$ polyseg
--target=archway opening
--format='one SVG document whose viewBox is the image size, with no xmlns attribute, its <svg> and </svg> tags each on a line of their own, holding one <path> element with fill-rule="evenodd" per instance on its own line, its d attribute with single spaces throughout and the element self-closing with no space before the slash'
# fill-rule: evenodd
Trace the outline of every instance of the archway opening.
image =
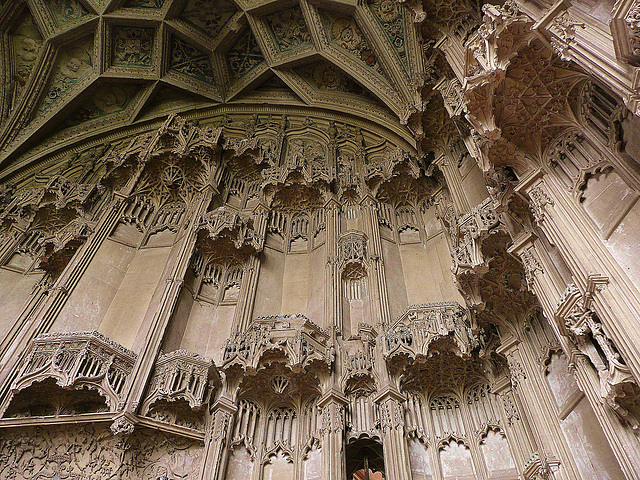
<svg viewBox="0 0 640 480">
<path fill-rule="evenodd" d="M 365 438 L 354 441 L 346 446 L 346 461 L 347 479 L 352 480 L 382 480 L 385 478 L 384 469 L 383 446 L 377 441 L 372 439 Z"/>
</svg>

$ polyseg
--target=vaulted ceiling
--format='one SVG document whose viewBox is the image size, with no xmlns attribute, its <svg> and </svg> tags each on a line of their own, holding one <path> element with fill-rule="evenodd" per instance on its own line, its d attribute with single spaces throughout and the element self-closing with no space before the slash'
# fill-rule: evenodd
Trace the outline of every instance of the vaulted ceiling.
<svg viewBox="0 0 640 480">
<path fill-rule="evenodd" d="M 410 116 L 425 110 L 425 53 L 434 45 L 421 37 L 438 30 L 438 18 L 461 13 L 439 12 L 448 2 L 426 2 L 425 14 L 421 14 L 422 4 L 417 9 L 395 0 L 158 0 L 5 0 L 0 8 L 1 50 L 3 55 L 0 112 L 0 162 L 30 148 L 35 141 L 66 143 L 91 135 L 180 112 L 242 104 L 264 104 L 309 107 L 355 115 L 405 131 L 412 136 Z"/>
</svg>

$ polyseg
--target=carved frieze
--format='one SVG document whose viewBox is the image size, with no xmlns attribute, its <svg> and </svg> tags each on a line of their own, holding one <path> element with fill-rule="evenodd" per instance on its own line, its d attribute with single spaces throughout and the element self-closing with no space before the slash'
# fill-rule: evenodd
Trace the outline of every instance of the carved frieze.
<svg viewBox="0 0 640 480">
<path fill-rule="evenodd" d="M 0 433 L 0 477 L 33 480 L 40 478 L 118 478 L 132 480 L 148 477 L 155 478 L 180 478 L 186 480 L 196 480 L 200 477 L 204 459 L 204 450 L 201 441 L 176 436 L 149 429 L 137 429 L 128 436 L 113 436 L 108 427 L 98 424 L 82 424 L 78 425 L 52 426 L 46 428 L 38 427 L 26 429 L 3 429 Z"/>
</svg>

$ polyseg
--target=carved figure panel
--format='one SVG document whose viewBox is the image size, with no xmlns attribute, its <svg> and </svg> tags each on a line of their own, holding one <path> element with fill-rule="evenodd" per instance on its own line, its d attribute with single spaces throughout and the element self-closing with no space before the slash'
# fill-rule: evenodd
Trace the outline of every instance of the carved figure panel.
<svg viewBox="0 0 640 480">
<path fill-rule="evenodd" d="M 91 72 L 93 64 L 93 36 L 88 36 L 70 45 L 63 46 L 58 53 L 53 69 L 50 82 L 45 95 L 40 104 L 39 113 L 44 113 L 60 100 L 68 97 L 68 92 L 83 78 Z"/>
<path fill-rule="evenodd" d="M 237 10 L 232 2 L 225 0 L 188 0 L 181 14 L 181 18 L 192 24 L 204 33 L 211 37 L 215 38 Z"/>
<path fill-rule="evenodd" d="M 11 46 L 10 61 L 12 73 L 9 81 L 13 89 L 12 96 L 9 100 L 10 106 L 15 106 L 21 96 L 38 59 L 41 49 L 43 43 L 43 39 L 29 11 L 26 9 L 9 36 Z"/>
<path fill-rule="evenodd" d="M 368 67 L 382 74 L 384 74 L 372 49 L 353 17 L 335 15 L 332 13 L 325 11 L 323 15 L 329 40 L 339 47 L 360 60 Z"/>
</svg>

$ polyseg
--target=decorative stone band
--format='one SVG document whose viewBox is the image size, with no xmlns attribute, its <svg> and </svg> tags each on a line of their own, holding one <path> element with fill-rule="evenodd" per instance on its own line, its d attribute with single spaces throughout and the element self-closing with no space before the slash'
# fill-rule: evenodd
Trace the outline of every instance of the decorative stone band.
<svg viewBox="0 0 640 480">
<path fill-rule="evenodd" d="M 475 207 L 469 212 L 457 220 L 453 229 L 455 246 L 452 253 L 453 264 L 452 269 L 454 275 L 458 276 L 463 274 L 476 273 L 483 267 L 487 268 L 482 250 L 482 241 L 492 234 L 500 231 L 500 215 L 492 198 L 488 198 Z"/>
<path fill-rule="evenodd" d="M 469 325 L 467 311 L 456 302 L 438 302 L 426 304 L 409 306 L 406 310 L 391 327 L 385 330 L 383 337 L 383 352 L 386 359 L 390 359 L 398 355 L 406 355 L 414 359 L 418 356 L 426 356 L 431 344 L 437 340 L 449 337 L 462 355 L 467 356 L 471 355 L 472 351 L 484 345 L 483 337 L 473 333 Z"/>
<path fill-rule="evenodd" d="M 12 394 L 3 407 L 4 412 L 13 395 L 35 383 L 52 377 L 60 387 L 70 389 L 90 388 L 98 391 L 105 396 L 109 408 L 114 412 L 117 408 L 137 356 L 135 353 L 116 343 L 96 331 L 86 332 L 49 333 L 38 336 L 33 342 L 22 366 L 20 372 L 11 389 Z"/>
<path fill-rule="evenodd" d="M 233 366 L 239 366 L 245 370 L 254 371 L 258 366 L 260 360 L 265 352 L 280 351 L 288 360 L 288 366 L 293 369 L 299 371 L 314 363 L 326 366 L 332 365 L 335 355 L 334 348 L 329 334 L 302 314 L 265 317 L 260 317 L 253 322 L 247 331 L 237 333 L 227 341 L 222 369 L 225 370 Z"/>
<path fill-rule="evenodd" d="M 149 392 L 143 404 L 142 410 L 145 414 L 154 403 L 159 400 L 175 401 L 179 399 L 186 400 L 192 409 L 200 409 L 206 402 L 208 394 L 211 392 L 209 379 L 211 379 L 214 366 L 212 361 L 200 355 L 182 350 L 178 350 L 160 356 L 156 363 L 154 373 L 150 383 Z"/>
</svg>

